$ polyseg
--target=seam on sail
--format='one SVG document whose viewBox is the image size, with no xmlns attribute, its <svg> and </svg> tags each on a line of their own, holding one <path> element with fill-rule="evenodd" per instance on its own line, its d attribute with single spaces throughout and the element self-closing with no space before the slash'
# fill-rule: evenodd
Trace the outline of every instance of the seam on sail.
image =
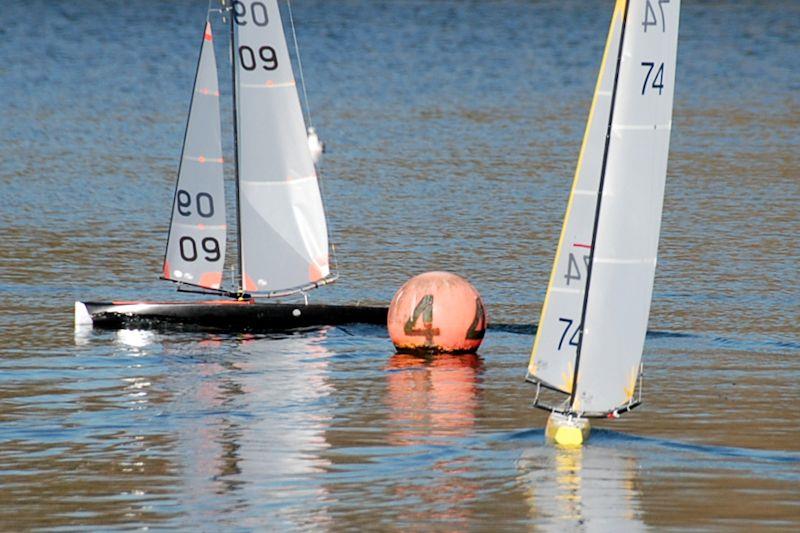
<svg viewBox="0 0 800 533">
<path fill-rule="evenodd" d="M 570 293 L 576 294 L 580 294 L 584 291 L 580 289 L 565 288 L 561 287 L 552 287 L 551 290 L 555 292 Z"/>
<path fill-rule="evenodd" d="M 225 160 L 221 157 L 217 158 L 208 158 L 204 156 L 188 156 L 188 155 L 183 158 L 187 160 L 196 161 L 202 163 L 216 163 L 223 164 Z"/>
<path fill-rule="evenodd" d="M 599 193 L 595 190 L 575 190 L 574 193 L 576 195 L 588 195 L 595 196 Z"/>
<path fill-rule="evenodd" d="M 267 81 L 269 82 L 257 84 L 241 84 L 241 87 L 247 88 L 262 89 L 266 89 L 287 88 L 296 86 L 296 82 L 293 81 L 289 82 L 285 82 L 277 83 Z"/>
<path fill-rule="evenodd" d="M 213 229 L 218 230 L 222 230 L 227 229 L 227 224 L 217 225 L 196 224 L 188 223 L 183 223 L 177 222 L 173 225 L 177 226 L 193 228 L 197 228 L 202 225 L 203 227 L 200 229 L 208 230 Z"/>
<path fill-rule="evenodd" d="M 622 124 L 612 126 L 612 130 L 653 130 L 664 131 L 671 130 L 671 124 L 657 125 L 620 125 Z"/>
<path fill-rule="evenodd" d="M 275 181 L 263 181 L 241 180 L 241 184 L 246 184 L 254 186 L 267 186 L 284 185 L 288 183 L 294 184 L 297 183 L 301 183 L 312 180 L 316 180 L 316 175 L 309 176 L 297 178 L 291 178 L 287 180 Z"/>
<path fill-rule="evenodd" d="M 607 258 L 597 258 L 597 257 L 593 260 L 598 263 L 615 264 L 646 264 L 655 262 L 655 258 L 643 258 L 629 259 Z"/>
</svg>

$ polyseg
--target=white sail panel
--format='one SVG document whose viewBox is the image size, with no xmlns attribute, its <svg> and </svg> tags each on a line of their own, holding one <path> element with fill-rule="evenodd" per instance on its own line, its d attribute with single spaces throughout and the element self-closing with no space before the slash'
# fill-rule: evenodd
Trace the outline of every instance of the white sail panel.
<svg viewBox="0 0 800 533">
<path fill-rule="evenodd" d="M 206 23 L 191 102 L 177 182 L 163 272 L 165 279 L 218 290 L 221 284 L 225 253 L 226 231 L 226 218 L 224 192 L 218 80 L 211 25 Z"/>
<path fill-rule="evenodd" d="M 557 251 L 541 315 L 528 370 L 529 378 L 567 393 L 572 391 L 577 343 L 580 335 L 580 323 L 596 207 L 601 169 L 607 131 L 625 1 L 619 0 L 613 14 L 583 141 Z"/>
<path fill-rule="evenodd" d="M 633 400 L 646 331 L 652 292 L 661 219 L 669 144 L 675 76 L 680 1 L 634 0 L 629 4 L 608 152 L 587 302 L 585 324 L 579 358 L 577 384 L 572 409 L 577 412 L 600 414 L 611 411 Z"/>
<path fill-rule="evenodd" d="M 307 134 L 278 5 L 276 0 L 245 1 L 233 2 L 234 10 L 237 111 L 238 135 L 242 287 L 250 293 L 266 293 L 301 287 L 321 280 L 329 275 L 327 227 L 316 172 L 308 146 Z"/>
</svg>

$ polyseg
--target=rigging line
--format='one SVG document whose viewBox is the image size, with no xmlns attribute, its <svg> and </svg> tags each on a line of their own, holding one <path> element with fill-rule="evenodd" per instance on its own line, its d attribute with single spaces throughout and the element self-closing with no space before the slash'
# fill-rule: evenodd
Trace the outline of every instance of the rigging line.
<svg viewBox="0 0 800 533">
<path fill-rule="evenodd" d="M 606 136 L 598 188 L 598 192 L 589 258 L 589 267 L 587 271 L 586 282 L 584 290 L 583 306 L 579 323 L 580 333 L 576 350 L 575 364 L 573 377 L 572 390 L 569 400 L 570 410 L 574 406 L 577 393 L 578 378 L 580 361 L 584 338 L 585 325 L 590 287 L 596 249 L 597 233 L 608 158 L 618 85 L 621 63 L 625 40 L 624 42 L 630 0 L 626 0 L 620 32 L 620 40 L 614 77 Z"/>
<path fill-rule="evenodd" d="M 287 0 L 288 11 L 290 20 L 290 24 L 292 32 L 294 46 L 298 64 L 298 68 L 300 77 L 306 111 L 309 127 L 313 127 L 310 105 L 304 79 L 304 73 L 295 28 L 292 9 L 291 0 Z"/>
</svg>

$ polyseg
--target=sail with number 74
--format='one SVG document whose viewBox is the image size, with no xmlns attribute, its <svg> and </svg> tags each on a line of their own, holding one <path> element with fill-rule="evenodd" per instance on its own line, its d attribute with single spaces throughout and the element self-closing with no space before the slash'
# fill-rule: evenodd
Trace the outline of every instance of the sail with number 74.
<svg viewBox="0 0 800 533">
<path fill-rule="evenodd" d="M 615 6 L 564 222 L 528 368 L 527 380 L 566 395 L 559 406 L 540 406 L 557 412 L 587 416 L 605 416 L 633 408 L 652 295 L 667 165 L 674 89 L 680 0 L 618 0 Z"/>
</svg>

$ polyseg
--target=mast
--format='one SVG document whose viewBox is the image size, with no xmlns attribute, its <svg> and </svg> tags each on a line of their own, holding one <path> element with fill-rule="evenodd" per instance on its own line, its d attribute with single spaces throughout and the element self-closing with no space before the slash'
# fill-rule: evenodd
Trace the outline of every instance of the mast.
<svg viewBox="0 0 800 533">
<path fill-rule="evenodd" d="M 238 128 L 237 97 L 237 72 L 233 5 L 231 1 L 229 0 L 227 4 L 228 15 L 230 20 L 230 51 L 232 75 L 231 79 L 232 95 L 233 130 L 234 152 L 234 174 L 236 205 L 235 221 L 237 238 L 237 259 L 238 264 L 235 270 L 235 291 L 239 296 L 243 296 L 244 288 L 243 290 L 242 274 L 243 270 L 242 261 L 241 214 L 240 195 L 240 183 L 239 160 L 238 138 L 239 132 Z"/>
<path fill-rule="evenodd" d="M 581 355 L 584 337 L 583 333 L 588 305 L 588 299 L 594 261 L 598 225 L 601 209 L 602 198 L 607 166 L 612 127 L 619 79 L 620 67 L 623 53 L 628 11 L 630 0 L 626 0 L 623 15 L 620 34 L 620 39 L 616 62 L 615 72 L 608 119 L 601 170 L 599 181 L 591 243 L 582 306 L 575 360 L 573 379 L 569 400 L 570 410 L 574 407 L 576 395 Z"/>
</svg>

